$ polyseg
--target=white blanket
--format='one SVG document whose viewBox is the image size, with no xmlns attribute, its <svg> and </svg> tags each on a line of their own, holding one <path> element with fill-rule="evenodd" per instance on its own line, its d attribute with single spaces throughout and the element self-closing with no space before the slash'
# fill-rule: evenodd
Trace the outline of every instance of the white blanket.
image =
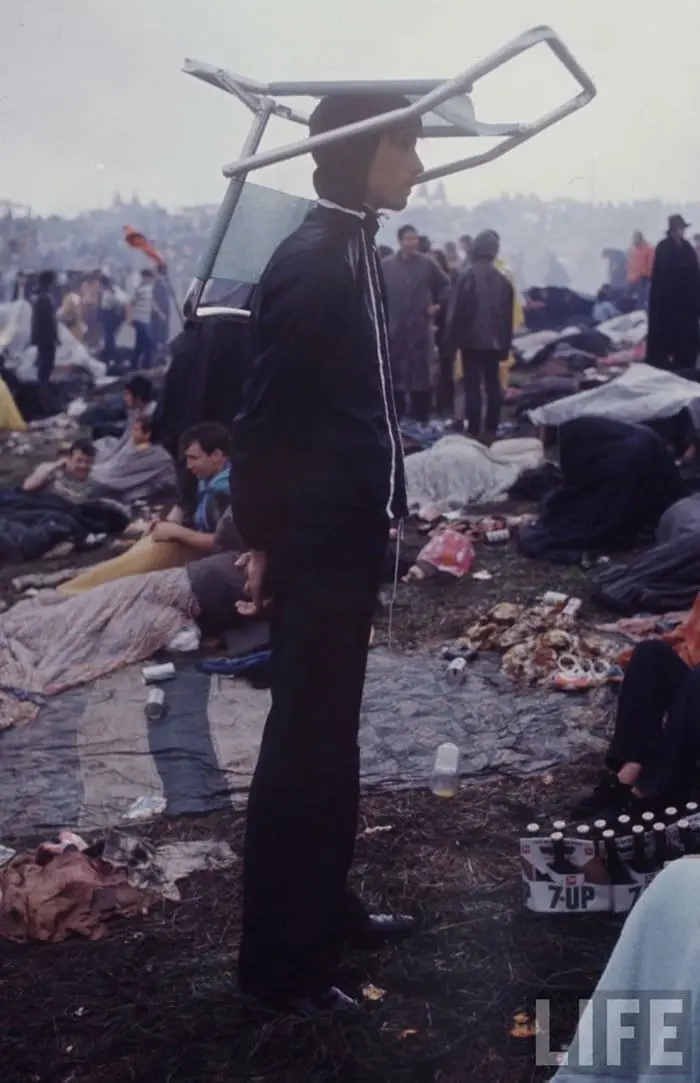
<svg viewBox="0 0 700 1083">
<path fill-rule="evenodd" d="M 531 410 L 528 415 L 533 424 L 559 426 L 572 419 L 585 416 L 597 416 L 635 423 L 674 416 L 684 408 L 689 409 L 696 428 L 700 427 L 700 384 L 685 379 L 641 362 L 631 364 L 623 374 L 606 384 Z"/>
<path fill-rule="evenodd" d="M 444 437 L 428 450 L 406 457 L 406 474 L 409 508 L 412 512 L 431 505 L 442 513 L 472 504 L 487 503 L 504 498 L 509 489 L 524 470 L 538 466 L 544 458 L 542 444 L 536 439 L 516 439 L 497 441 L 489 450 L 478 442 L 459 435 Z"/>
</svg>

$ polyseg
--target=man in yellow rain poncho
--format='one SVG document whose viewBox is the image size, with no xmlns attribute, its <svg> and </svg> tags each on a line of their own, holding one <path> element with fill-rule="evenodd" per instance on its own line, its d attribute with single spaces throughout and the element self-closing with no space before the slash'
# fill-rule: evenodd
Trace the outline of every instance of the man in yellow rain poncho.
<svg viewBox="0 0 700 1083">
<path fill-rule="evenodd" d="M 26 431 L 27 426 L 4 379 L 0 376 L 0 432 L 22 432 Z M 2 358 L 3 352 L 9 345 L 17 333 L 17 327 L 21 314 L 22 307 L 28 308 L 28 302 L 21 300 L 13 303 L 10 307 L 10 317 L 5 326 L 0 329 L 0 359 Z"/>
</svg>

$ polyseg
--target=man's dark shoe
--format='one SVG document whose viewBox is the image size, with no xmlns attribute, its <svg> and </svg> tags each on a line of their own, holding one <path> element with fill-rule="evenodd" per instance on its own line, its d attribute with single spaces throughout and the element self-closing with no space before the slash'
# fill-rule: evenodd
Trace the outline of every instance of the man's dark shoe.
<svg viewBox="0 0 700 1083">
<path fill-rule="evenodd" d="M 365 922 L 360 926 L 351 930 L 345 938 L 352 947 L 369 949 L 400 942 L 413 934 L 416 928 L 416 922 L 414 918 L 408 915 L 375 914 L 368 916 Z"/>
<path fill-rule="evenodd" d="M 332 1014 L 341 1014 L 346 1015 L 361 1011 L 361 1006 L 358 1001 L 349 996 L 337 987 L 332 986 L 316 996 L 293 998 L 283 1004 L 277 1006 L 280 1011 L 290 1014 L 311 1018 Z"/>
</svg>

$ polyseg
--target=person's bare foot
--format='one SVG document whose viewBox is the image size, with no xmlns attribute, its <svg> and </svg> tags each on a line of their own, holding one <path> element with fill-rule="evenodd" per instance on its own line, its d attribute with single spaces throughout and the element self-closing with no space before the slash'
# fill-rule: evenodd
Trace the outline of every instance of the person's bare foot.
<svg viewBox="0 0 700 1083">
<path fill-rule="evenodd" d="M 642 765 L 634 762 L 624 764 L 618 773 L 617 777 L 621 784 L 633 787 L 637 781 L 642 770 Z"/>
</svg>

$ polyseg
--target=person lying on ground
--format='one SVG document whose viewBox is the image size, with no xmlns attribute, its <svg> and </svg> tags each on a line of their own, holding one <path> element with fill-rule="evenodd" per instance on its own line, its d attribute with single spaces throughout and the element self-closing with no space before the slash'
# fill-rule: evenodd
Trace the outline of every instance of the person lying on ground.
<svg viewBox="0 0 700 1083">
<path fill-rule="evenodd" d="M 674 861 L 657 876 L 629 915 L 606 968 L 582 1015 L 577 1033 L 567 1053 L 567 1063 L 556 1074 L 551 1083 L 658 1083 L 672 1079 L 685 1083 L 696 1080 L 700 1050 L 700 999 L 697 994 L 700 969 L 700 945 L 697 898 L 700 891 L 700 862 L 691 856 Z M 658 1022 L 656 1033 L 650 1027 L 656 1013 Z M 683 1061 L 669 1059 L 680 1054 Z"/>
<path fill-rule="evenodd" d="M 176 465 L 169 453 L 162 446 L 152 443 L 152 423 L 146 416 L 134 418 L 130 428 L 127 440 L 117 452 L 104 461 L 98 461 L 92 470 L 92 478 L 99 494 L 126 504 L 132 504 L 137 501 L 150 501 L 172 497 L 177 487 Z"/>
<path fill-rule="evenodd" d="M 69 448 L 67 454 L 60 456 L 55 462 L 39 464 L 24 482 L 22 488 L 25 493 L 40 492 L 59 496 L 73 504 L 83 504 L 95 497 L 95 488 L 92 477 L 92 472 L 96 454 L 94 446 L 88 439 L 78 439 Z"/>
<path fill-rule="evenodd" d="M 613 819 L 620 814 L 684 803 L 697 773 L 696 762 L 700 757 L 700 595 L 686 623 L 662 639 L 638 643 L 631 653 L 620 692 L 614 733 L 606 759 L 606 770 L 595 790 L 571 809 L 575 818 L 598 817 Z"/>
<path fill-rule="evenodd" d="M 186 432 L 180 444 L 186 469 L 194 484 L 184 487 L 180 501 L 172 510 L 166 520 L 152 524 L 149 533 L 138 541 L 130 550 L 111 560 L 95 566 L 59 588 L 62 593 L 79 593 L 111 580 L 161 569 L 178 567 L 212 552 L 217 525 L 230 504 L 229 489 L 230 463 L 230 435 L 226 426 L 216 423 L 203 423 Z"/>
<path fill-rule="evenodd" d="M 25 694 L 54 695 L 125 666 L 148 659 L 171 642 L 177 634 L 197 624 L 203 636 L 216 638 L 229 630 L 240 630 L 242 639 L 250 643 L 252 620 L 259 615 L 244 603 L 245 570 L 235 563 L 241 545 L 229 515 L 221 518 L 214 544 L 215 552 L 180 567 L 134 575 L 126 581 L 109 580 L 89 592 L 66 596 L 55 590 L 42 591 L 34 598 L 20 602 L 0 617 L 0 684 L 6 691 L 0 694 L 0 732 L 11 725 L 32 720 L 39 708 L 31 697 L 15 697 L 7 689 L 21 689 Z M 255 646 L 267 643 L 266 628 L 262 627 Z"/>
</svg>

